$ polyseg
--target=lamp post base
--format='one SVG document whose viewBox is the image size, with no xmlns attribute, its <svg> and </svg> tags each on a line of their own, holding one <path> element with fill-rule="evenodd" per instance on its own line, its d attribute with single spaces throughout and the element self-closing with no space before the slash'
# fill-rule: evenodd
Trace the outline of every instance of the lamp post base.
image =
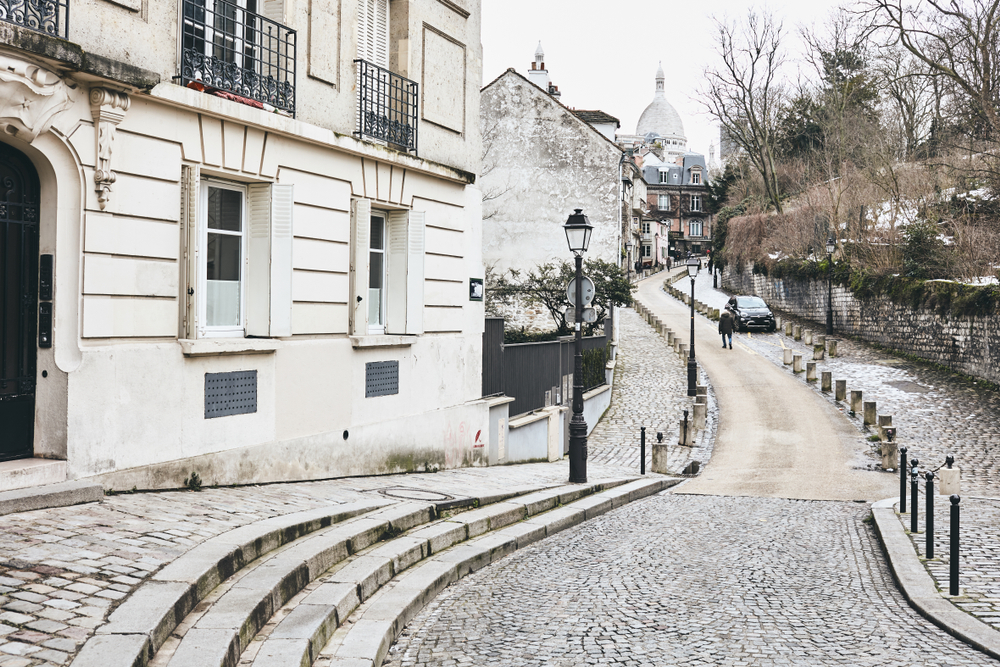
<svg viewBox="0 0 1000 667">
<path fill-rule="evenodd" d="M 574 413 L 569 426 L 570 435 L 569 452 L 570 473 L 569 478 L 569 483 L 587 483 L 587 426 L 582 414 Z"/>
<path fill-rule="evenodd" d="M 697 381 L 698 377 L 697 364 L 695 358 L 689 358 L 687 370 L 688 370 L 688 396 L 693 397 L 697 395 Z"/>
</svg>

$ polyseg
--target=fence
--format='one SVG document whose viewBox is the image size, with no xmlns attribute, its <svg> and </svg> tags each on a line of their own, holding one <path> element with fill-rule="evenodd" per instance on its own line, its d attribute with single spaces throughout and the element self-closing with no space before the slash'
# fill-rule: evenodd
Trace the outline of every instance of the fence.
<svg viewBox="0 0 1000 667">
<path fill-rule="evenodd" d="M 484 396 L 504 394 L 515 399 L 508 410 L 511 416 L 523 414 L 550 405 L 570 403 L 573 388 L 574 354 L 574 339 L 570 336 L 548 342 L 509 344 L 503 344 L 504 318 L 487 317 L 483 342 L 483 366 L 482 389 Z M 584 373 L 584 391 L 605 384 L 605 368 L 608 360 L 607 345 L 614 326 L 610 316 L 605 323 L 605 335 L 585 337 L 583 341 Z"/>
</svg>

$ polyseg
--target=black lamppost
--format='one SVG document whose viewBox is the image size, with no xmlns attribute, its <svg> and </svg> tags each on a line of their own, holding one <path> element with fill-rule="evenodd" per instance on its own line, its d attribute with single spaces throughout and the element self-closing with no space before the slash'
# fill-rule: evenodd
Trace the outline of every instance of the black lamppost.
<svg viewBox="0 0 1000 667">
<path fill-rule="evenodd" d="M 697 366 L 695 354 L 695 338 L 694 334 L 695 312 L 694 304 L 695 300 L 695 279 L 700 268 L 700 261 L 697 257 L 689 256 L 686 263 L 688 275 L 691 279 L 691 306 L 690 329 L 690 350 L 688 362 L 688 396 L 692 397 L 697 395 Z"/>
<path fill-rule="evenodd" d="M 583 293 L 582 268 L 583 255 L 587 250 L 593 228 L 581 209 L 575 209 L 574 213 L 570 215 L 564 227 L 568 244 L 575 257 L 575 341 L 572 416 L 569 427 L 570 436 L 569 447 L 570 469 L 569 482 L 574 483 L 587 483 L 587 425 L 583 415 L 583 372 L 582 339 Z"/>
<path fill-rule="evenodd" d="M 826 317 L 826 336 L 833 336 L 833 321 L 832 298 L 832 254 L 836 247 L 836 242 L 832 234 L 828 239 L 826 245 L 826 250 L 828 254 L 828 299 Z"/>
</svg>

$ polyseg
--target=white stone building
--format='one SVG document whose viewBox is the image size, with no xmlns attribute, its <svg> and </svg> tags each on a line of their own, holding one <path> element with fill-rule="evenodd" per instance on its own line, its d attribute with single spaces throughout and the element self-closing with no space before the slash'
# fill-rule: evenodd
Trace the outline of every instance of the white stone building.
<svg viewBox="0 0 1000 667">
<path fill-rule="evenodd" d="M 481 120 L 488 147 L 481 184 L 484 193 L 495 194 L 485 204 L 483 237 L 484 261 L 499 271 L 510 269 L 529 269 L 542 263 L 570 260 L 563 226 L 574 209 L 582 208 L 594 227 L 587 258 L 597 258 L 617 264 L 620 260 L 621 234 L 621 149 L 599 131 L 553 97 L 513 69 L 506 72 L 482 89 Z"/>
<path fill-rule="evenodd" d="M 0 488 L 87 477 L 117 489 L 175 487 L 193 470 L 209 485 L 389 472 L 482 463 L 487 442 L 488 408 L 480 399 L 483 304 L 470 295 L 482 276 L 479 103 L 481 67 L 480 0 L 231 0 L 67 0 L 41 0 L 0 26 L 0 172 L 9 184 L 0 214 L 0 454 Z"/>
</svg>

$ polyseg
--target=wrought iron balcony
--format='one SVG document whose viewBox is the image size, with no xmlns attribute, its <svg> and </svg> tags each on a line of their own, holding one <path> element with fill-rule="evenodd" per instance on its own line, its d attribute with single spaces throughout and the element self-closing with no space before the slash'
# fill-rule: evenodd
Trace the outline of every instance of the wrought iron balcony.
<svg viewBox="0 0 1000 667">
<path fill-rule="evenodd" d="M 180 79 L 183 85 L 208 92 L 220 91 L 234 96 L 239 101 L 266 109 L 271 108 L 295 114 L 296 57 L 296 32 L 246 8 L 256 8 L 256 3 L 224 0 L 184 0 L 183 36 Z"/>
<path fill-rule="evenodd" d="M 0 20 L 15 24 L 36 31 L 65 39 L 68 39 L 69 5 L 69 0 L 0 0 Z"/>
<path fill-rule="evenodd" d="M 418 84 L 367 61 L 359 59 L 354 61 L 357 65 L 358 87 L 358 125 L 355 134 L 383 142 L 407 152 L 417 153 L 417 126 Z"/>
</svg>

